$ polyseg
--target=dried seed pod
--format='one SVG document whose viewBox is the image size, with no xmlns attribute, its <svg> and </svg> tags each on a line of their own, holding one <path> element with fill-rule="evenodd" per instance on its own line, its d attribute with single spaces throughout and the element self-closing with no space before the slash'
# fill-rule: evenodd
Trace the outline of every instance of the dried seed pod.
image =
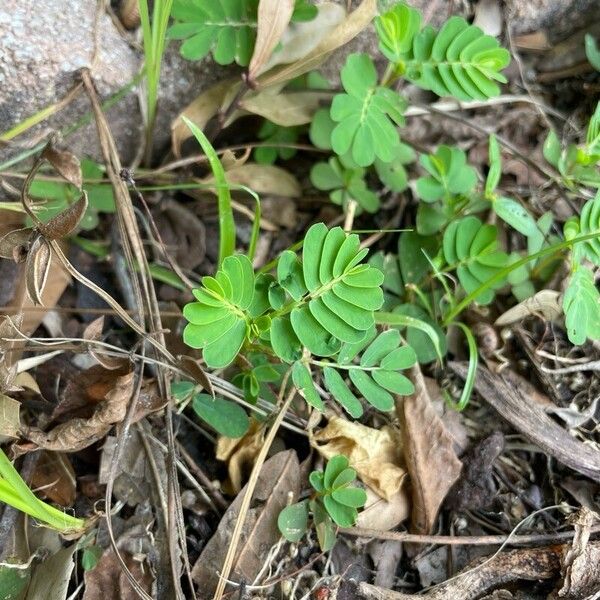
<svg viewBox="0 0 600 600">
<path fill-rule="evenodd" d="M 121 3 L 119 13 L 119 18 L 124 27 L 129 30 L 136 29 L 140 23 L 140 18 L 138 0 L 123 0 Z"/>
<path fill-rule="evenodd" d="M 32 242 L 26 260 L 26 286 L 28 295 L 34 304 L 39 305 L 43 304 L 42 299 L 43 292 L 48 276 L 51 260 L 52 253 L 49 245 L 45 238 L 41 235 L 37 233 Z"/>
</svg>

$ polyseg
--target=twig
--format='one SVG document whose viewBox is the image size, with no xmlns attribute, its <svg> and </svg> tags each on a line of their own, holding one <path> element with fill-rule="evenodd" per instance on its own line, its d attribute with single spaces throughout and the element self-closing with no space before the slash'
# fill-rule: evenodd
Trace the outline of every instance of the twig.
<svg viewBox="0 0 600 600">
<path fill-rule="evenodd" d="M 295 388 L 292 388 L 282 405 L 272 426 L 267 435 L 253 467 L 240 508 L 235 526 L 220 575 L 218 584 L 212 600 L 221 600 L 230 574 L 232 569 L 244 523 L 261 470 L 276 434 L 291 403 L 296 393 Z M 285 390 L 290 371 L 288 371 L 282 382 L 280 396 L 282 397 Z"/>
<path fill-rule="evenodd" d="M 572 539 L 575 534 L 575 530 L 545 534 L 513 535 L 454 536 L 446 535 L 429 535 L 413 534 L 405 532 L 382 531 L 380 530 L 355 527 L 340 529 L 338 533 L 359 537 L 423 544 L 448 545 L 453 546 L 466 545 L 509 545 L 513 546 L 527 544 L 543 544 Z M 600 524 L 591 528 L 590 534 L 600 533 Z"/>
</svg>

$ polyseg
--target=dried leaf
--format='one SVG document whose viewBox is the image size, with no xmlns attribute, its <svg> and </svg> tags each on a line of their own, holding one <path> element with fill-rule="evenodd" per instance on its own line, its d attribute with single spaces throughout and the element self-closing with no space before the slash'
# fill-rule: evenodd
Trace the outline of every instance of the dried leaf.
<svg viewBox="0 0 600 600">
<path fill-rule="evenodd" d="M 348 459 L 351 467 L 356 470 L 360 479 L 380 496 L 389 501 L 400 491 L 406 475 L 405 469 L 400 466 L 402 453 L 400 441 L 397 434 L 392 428 L 384 426 L 380 429 L 375 429 L 332 415 L 326 427 L 315 434 L 310 439 L 311 445 L 318 450 L 327 460 L 338 454 L 344 454 Z"/>
<path fill-rule="evenodd" d="M 64 507 L 69 507 L 74 504 L 76 496 L 76 479 L 74 470 L 69 459 L 64 453 L 41 451 L 31 480 L 31 486 L 39 491 L 53 502 Z"/>
<path fill-rule="evenodd" d="M 0 240 L 0 257 L 13 260 L 18 263 L 23 262 L 26 258 L 32 232 L 32 228 L 23 228 L 7 232 Z"/>
<path fill-rule="evenodd" d="M 274 84 L 288 81 L 320 66 L 331 52 L 347 43 L 362 31 L 372 20 L 375 16 L 377 11 L 377 0 L 363 0 L 359 6 L 341 23 L 337 26 L 313 49 L 307 54 L 295 62 L 277 67 L 270 70 L 258 77 L 257 81 L 260 87 L 267 87 Z"/>
<path fill-rule="evenodd" d="M 99 341 L 102 336 L 102 332 L 104 328 L 104 316 L 100 316 L 88 324 L 85 328 L 82 335 L 83 339 L 87 341 Z"/>
<path fill-rule="evenodd" d="M 529 298 L 523 301 L 506 311 L 496 319 L 495 324 L 499 326 L 509 325 L 515 323 L 533 315 L 538 315 L 549 321 L 553 321 L 560 317 L 563 313 L 559 292 L 552 290 L 541 290 Z"/>
<path fill-rule="evenodd" d="M 273 94 L 266 91 L 243 100 L 239 107 L 248 112 L 262 116 L 278 125 L 286 127 L 311 123 L 314 114 L 323 102 L 331 98 L 331 94 L 311 91 L 304 92 L 277 93 Z"/>
<path fill-rule="evenodd" d="M 264 69 L 265 72 L 278 65 L 293 63 L 305 57 L 330 35 L 333 30 L 346 18 L 346 10 L 342 5 L 332 2 L 324 2 L 319 5 L 318 15 L 312 20 L 307 22 L 293 23 L 287 28 L 282 37 L 281 46 L 271 57 Z"/>
<path fill-rule="evenodd" d="M 226 172 L 226 176 L 228 183 L 235 185 L 242 185 L 248 187 L 259 194 L 268 194 L 286 197 L 300 197 L 301 193 L 301 186 L 295 177 L 290 173 L 276 166 L 253 163 L 247 163 L 241 166 L 236 167 Z M 203 180 L 204 183 L 213 183 L 214 179 L 212 175 Z"/>
<path fill-rule="evenodd" d="M 69 236 L 74 231 L 84 215 L 88 205 L 88 200 L 87 193 L 84 191 L 79 199 L 68 207 L 63 211 L 55 216 L 46 223 L 39 226 L 39 229 L 43 236 L 49 240 L 61 239 Z"/>
<path fill-rule="evenodd" d="M 384 499 L 367 487 L 367 501 L 364 508 L 359 513 L 356 523 L 356 527 L 386 531 L 394 528 L 407 519 L 410 515 L 410 500 L 408 492 L 403 488 L 388 500 Z"/>
<path fill-rule="evenodd" d="M 248 78 L 250 82 L 254 81 L 255 77 L 261 72 L 281 38 L 291 19 L 295 4 L 294 0 L 260 0 L 258 5 L 257 26 L 257 35 L 253 53 L 248 70 Z"/>
<path fill-rule="evenodd" d="M 0 444 L 3 444 L 12 439 L 16 439 L 19 437 L 20 423 L 20 403 L 12 398 L 0 393 Z"/>
<path fill-rule="evenodd" d="M 242 487 L 243 479 L 251 470 L 264 442 L 264 429 L 260 423 L 252 419 L 248 432 L 241 438 L 230 438 L 221 436 L 218 440 L 216 450 L 216 456 L 217 460 L 228 462 L 228 471 L 229 479 L 223 486 L 227 491 L 231 490 L 232 493 L 239 493 Z"/>
<path fill-rule="evenodd" d="M 79 159 L 75 155 L 68 151 L 56 149 L 52 144 L 48 144 L 44 149 L 41 156 L 45 158 L 64 179 L 78 188 L 82 189 L 82 173 Z"/>
<path fill-rule="evenodd" d="M 181 156 L 181 147 L 185 140 L 189 139 L 192 135 L 191 131 L 184 121 L 183 116 L 187 118 L 195 124 L 201 129 L 204 129 L 207 123 L 216 115 L 229 98 L 233 97 L 238 90 L 241 84 L 238 78 L 231 78 L 226 80 L 222 81 L 208 89 L 199 96 L 182 111 L 173 122 L 171 128 L 171 135 L 173 152 L 176 157 Z"/>
<path fill-rule="evenodd" d="M 459 476 L 462 466 L 453 449 L 453 441 L 433 406 L 426 388 L 424 380 L 418 368 L 413 368 L 413 379 L 415 386 L 415 393 L 398 401 L 397 409 L 402 416 L 404 455 L 412 485 L 413 502 L 411 519 L 414 533 L 428 534 L 432 531 L 439 509 L 447 493 Z"/>
<path fill-rule="evenodd" d="M 138 600 L 139 596 L 132 586 L 113 550 L 109 548 L 103 554 L 95 568 L 84 573 L 85 590 L 82 600 Z M 144 566 L 137 557 L 126 551 L 121 550 L 120 553 L 127 567 L 145 592 L 151 595 L 153 579 L 150 569 Z"/>
<path fill-rule="evenodd" d="M 27 428 L 23 430 L 24 436 L 39 448 L 56 451 L 69 452 L 75 452 L 87 447 L 105 436 L 114 424 L 121 422 L 125 416 L 128 404 L 133 392 L 134 384 L 134 371 L 116 378 L 114 385 L 97 406 L 91 418 L 74 418 L 67 422 L 56 426 L 48 432 L 44 432 L 36 428 Z"/>
<path fill-rule="evenodd" d="M 282 509 L 286 506 L 289 494 L 296 500 L 300 491 L 300 469 L 296 452 L 289 450 L 277 454 L 265 462 L 261 470 L 255 490 L 251 507 L 246 515 L 239 545 L 240 549 L 234 563 L 232 578 L 236 581 L 253 581 L 259 571 L 263 566 L 270 548 L 281 538 L 277 525 L 277 518 Z M 231 537 L 244 495 L 245 489 L 240 492 L 223 517 L 215 534 L 209 541 L 192 569 L 192 577 L 198 585 L 199 598 L 204 599 L 212 598 L 218 579 L 218 574 L 231 541 Z"/>
<path fill-rule="evenodd" d="M 42 294 L 47 281 L 51 262 L 52 251 L 49 245 L 45 238 L 41 235 L 36 235 L 27 256 L 25 269 L 26 277 L 26 285 L 28 296 L 35 305 L 42 305 Z"/>
<path fill-rule="evenodd" d="M 63 600 L 67 599 L 68 587 L 75 564 L 73 559 L 73 555 L 77 548 L 77 544 L 74 544 L 69 547 L 64 548 L 35 566 L 26 597 L 27 600 Z"/>
<path fill-rule="evenodd" d="M 186 355 L 177 357 L 180 363 L 180 368 L 190 376 L 207 392 L 214 398 L 215 394 L 212 384 L 206 372 L 199 365 L 198 361 Z"/>
</svg>

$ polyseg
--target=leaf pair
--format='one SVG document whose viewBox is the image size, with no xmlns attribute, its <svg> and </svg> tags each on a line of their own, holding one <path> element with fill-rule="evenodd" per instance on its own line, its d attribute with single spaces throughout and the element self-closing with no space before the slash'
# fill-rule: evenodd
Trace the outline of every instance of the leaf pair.
<svg viewBox="0 0 600 600">
<path fill-rule="evenodd" d="M 340 156 L 350 152 L 353 160 L 359 167 L 370 166 L 377 158 L 384 162 L 391 162 L 400 142 L 396 126 L 405 124 L 403 114 L 407 103 L 396 93 L 388 88 L 377 85 L 377 73 L 372 60 L 368 55 L 355 53 L 349 56 L 341 72 L 341 80 L 346 93 L 336 95 L 332 103 L 330 111 L 331 118 L 338 123 L 331 133 L 331 143 L 334 150 Z"/>
<path fill-rule="evenodd" d="M 582 266 L 578 266 L 572 275 L 563 297 L 563 307 L 569 340 L 574 344 L 580 345 L 585 343 L 587 338 L 596 340 L 600 339 L 600 294 L 596 286 L 593 273 L 588 269 Z"/>
<path fill-rule="evenodd" d="M 215 277 L 207 276 L 202 278 L 202 287 L 192 291 L 197 301 L 186 305 L 183 312 L 189 323 L 184 329 L 183 340 L 189 347 L 203 349 L 203 357 L 208 367 L 219 368 L 230 364 L 237 355 L 248 335 L 250 323 L 248 315 L 254 296 L 255 277 L 252 265 L 245 255 L 232 255 L 225 259 Z"/>
<path fill-rule="evenodd" d="M 461 100 L 486 99 L 498 95 L 500 91 L 496 82 L 506 83 L 506 78 L 499 72 L 510 63 L 509 51 L 500 47 L 497 39 L 483 33 L 478 27 L 469 24 L 461 17 L 451 17 L 437 33 L 430 25 L 422 29 L 419 11 L 398 3 L 394 8 L 377 19 L 376 26 L 382 52 L 397 65 L 399 73 L 420 87 L 430 90 L 440 96 L 452 96 Z"/>
<path fill-rule="evenodd" d="M 277 272 L 278 285 L 288 293 L 295 303 L 287 307 L 283 306 L 273 314 L 271 330 L 271 344 L 276 354 L 286 362 L 293 362 L 301 356 L 301 348 L 305 347 L 314 355 L 325 357 L 337 353 L 343 342 L 355 343 L 363 340 L 374 322 L 373 311 L 378 309 L 384 300 L 380 286 L 383 279 L 381 272 L 361 262 L 367 254 L 367 249 L 361 250 L 358 235 L 347 235 L 339 226 L 329 230 L 320 222 L 309 229 L 303 243 L 302 264 L 292 252 L 284 252 L 279 261 Z"/>
<path fill-rule="evenodd" d="M 443 249 L 444 257 L 449 266 L 456 269 L 459 280 L 467 294 L 471 294 L 508 264 L 508 256 L 503 252 L 498 250 L 497 230 L 495 226 L 482 224 L 480 220 L 472 215 L 455 221 L 446 229 L 443 239 Z M 493 300 L 494 290 L 500 287 L 504 282 L 500 281 L 480 293 L 475 300 L 481 304 L 488 304 Z"/>
<path fill-rule="evenodd" d="M 352 417 L 359 418 L 363 413 L 362 403 L 345 380 L 346 375 L 363 398 L 375 408 L 382 411 L 391 411 L 395 405 L 392 394 L 409 395 L 414 392 L 414 387 L 408 378 L 398 372 L 414 365 L 416 361 L 415 351 L 409 346 L 402 346 L 399 331 L 393 328 L 378 335 L 374 326 L 363 341 L 353 344 L 344 343 L 334 363 L 318 362 L 318 366 L 323 368 L 325 387 Z M 294 364 L 293 375 L 294 383 L 313 406 L 319 397 L 307 367 L 301 361 Z M 354 360 L 361 353 L 359 362 L 355 365 Z"/>
</svg>

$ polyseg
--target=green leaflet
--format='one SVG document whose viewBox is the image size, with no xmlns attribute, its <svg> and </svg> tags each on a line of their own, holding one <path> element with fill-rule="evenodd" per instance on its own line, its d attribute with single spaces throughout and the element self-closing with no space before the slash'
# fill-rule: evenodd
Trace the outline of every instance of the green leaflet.
<svg viewBox="0 0 600 600">
<path fill-rule="evenodd" d="M 347 375 L 355 388 L 366 401 L 379 410 L 388 411 L 394 407 L 393 394 L 408 395 L 414 392 L 414 387 L 408 378 L 398 372 L 414 365 L 416 361 L 416 354 L 410 346 L 401 346 L 401 339 L 398 330 L 392 329 L 375 336 L 376 332 L 374 327 L 363 342 L 343 345 L 337 357 L 337 362 L 317 362 L 323 369 L 325 387 L 353 418 L 359 418 L 363 413 L 362 405 L 350 386 L 344 379 L 343 375 Z M 355 364 L 352 360 L 362 352 L 359 363 Z"/>
<path fill-rule="evenodd" d="M 421 177 L 417 179 L 416 188 L 417 193 L 422 200 L 429 203 L 444 199 L 449 200 L 453 195 L 467 194 L 473 190 L 477 181 L 476 170 L 466 163 L 466 154 L 458 148 L 441 145 L 433 155 L 421 155 L 420 162 L 424 169 L 429 173 L 429 177 Z"/>
<path fill-rule="evenodd" d="M 331 135 L 331 143 L 334 150 L 340 156 L 350 152 L 353 160 L 359 167 L 369 166 L 378 158 L 386 163 L 393 160 L 395 151 L 400 143 L 396 127 L 404 123 L 403 113 L 406 107 L 405 100 L 388 88 L 377 85 L 377 73 L 370 57 L 365 54 L 350 54 L 341 72 L 342 83 L 346 93 L 336 95 L 332 103 L 330 113 L 331 117 L 337 124 Z"/>
<path fill-rule="evenodd" d="M 456 269 L 460 282 L 467 293 L 471 293 L 508 264 L 508 256 L 503 252 L 498 250 L 497 231 L 495 226 L 482 224 L 478 218 L 471 216 L 452 222 L 444 233 L 443 242 L 443 251 L 445 259 L 449 266 Z M 500 281 L 477 297 L 476 301 L 482 304 L 487 304 L 491 302 L 494 296 L 494 289 L 500 288 L 503 282 Z"/>
<path fill-rule="evenodd" d="M 586 56 L 591 65 L 597 70 L 600 71 L 600 51 L 597 42 L 591 34 L 585 34 L 585 46 Z"/>
<path fill-rule="evenodd" d="M 594 274 L 588 269 L 580 265 L 575 270 L 571 277 L 563 298 L 563 307 L 569 340 L 574 344 L 581 345 L 588 339 L 600 339 L 600 295 L 594 281 Z"/>
<path fill-rule="evenodd" d="M 501 92 L 496 82 L 506 83 L 506 78 L 499 72 L 511 62 L 508 51 L 500 47 L 496 39 L 483 33 L 478 27 L 468 24 L 462 17 L 451 17 L 438 32 L 428 25 L 421 30 L 421 20 L 419 12 L 402 4 L 398 4 L 394 8 L 377 19 L 376 26 L 382 51 L 397 67 L 397 71 L 415 84 L 440 96 L 453 96 L 461 100 L 484 99 L 496 96 Z"/>
<path fill-rule="evenodd" d="M 213 399 L 209 394 L 199 393 L 194 396 L 192 406 L 195 412 L 200 418 L 211 426 L 220 434 L 226 437 L 235 438 L 241 437 L 248 431 L 249 425 L 249 421 L 246 413 L 241 406 L 233 402 L 217 397 Z"/>
<path fill-rule="evenodd" d="M 282 160 L 288 160 L 295 156 L 297 152 L 295 148 L 285 147 L 280 147 L 280 145 L 291 145 L 297 143 L 301 128 L 296 126 L 287 127 L 278 125 L 266 119 L 258 132 L 258 138 L 265 143 L 272 143 L 274 146 L 263 146 L 255 148 L 254 155 L 256 162 L 263 164 L 272 164 L 276 162 L 278 158 Z"/>
<path fill-rule="evenodd" d="M 253 268 L 248 258 L 243 255 L 231 255 L 225 259 L 215 277 L 203 277 L 203 287 L 193 291 L 197 301 L 186 305 L 184 309 L 184 316 L 189 322 L 184 331 L 184 342 L 194 348 L 202 348 L 205 361 L 209 367 L 218 368 L 229 365 L 238 353 L 248 333 L 249 320 L 246 314 L 252 303 L 254 295 L 255 278 Z"/>
<path fill-rule="evenodd" d="M 587 201 L 582 209 L 579 221 L 579 234 L 587 234 L 600 230 L 600 189 L 594 199 Z M 600 267 L 600 240 L 596 237 L 579 244 L 579 247 L 586 257 L 596 265 Z"/>
<path fill-rule="evenodd" d="M 327 163 L 321 162 L 314 164 L 310 173 L 311 182 L 318 189 L 330 192 L 329 196 L 332 202 L 346 208 L 350 200 L 356 201 L 359 207 L 358 214 L 364 210 L 370 213 L 376 212 L 380 207 L 379 196 L 368 188 L 364 178 L 366 174 L 365 169 L 356 166 L 348 157 L 331 157 Z"/>
</svg>

